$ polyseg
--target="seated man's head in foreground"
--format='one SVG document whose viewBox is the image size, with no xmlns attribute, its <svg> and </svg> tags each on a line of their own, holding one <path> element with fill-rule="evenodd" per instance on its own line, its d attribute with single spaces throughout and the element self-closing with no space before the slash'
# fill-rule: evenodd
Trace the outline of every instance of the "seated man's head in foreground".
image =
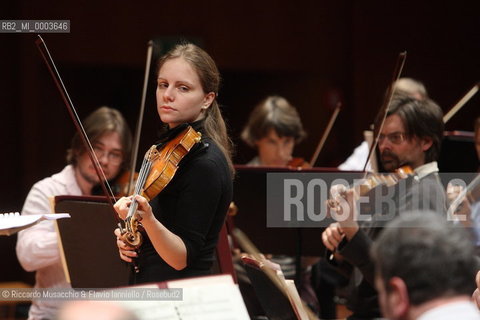
<svg viewBox="0 0 480 320">
<path fill-rule="evenodd" d="M 421 212 L 402 215 L 387 226 L 373 246 L 372 255 L 375 262 L 376 272 L 375 284 L 379 294 L 379 302 L 384 316 L 390 319 L 416 319 L 420 314 L 444 304 L 461 300 L 469 301 L 471 295 L 475 288 L 475 276 L 478 268 L 471 239 L 463 228 L 454 226 L 438 215 L 431 212 Z"/>
</svg>

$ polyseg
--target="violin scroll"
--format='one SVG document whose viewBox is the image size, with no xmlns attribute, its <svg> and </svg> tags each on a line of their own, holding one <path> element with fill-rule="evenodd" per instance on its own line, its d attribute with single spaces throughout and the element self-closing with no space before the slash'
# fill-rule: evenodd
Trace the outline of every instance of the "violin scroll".
<svg viewBox="0 0 480 320">
<path fill-rule="evenodd" d="M 125 224 L 125 229 L 120 226 L 121 234 L 120 239 L 126 243 L 130 246 L 136 249 L 142 244 L 143 240 L 140 230 L 141 224 L 136 215 L 131 217 L 127 217 L 124 222 Z"/>
<path fill-rule="evenodd" d="M 344 185 L 340 184 L 331 187 L 330 191 L 331 197 L 327 200 L 327 204 L 330 209 L 336 212 L 338 212 L 340 208 L 340 198 L 345 198 L 346 196 L 347 189 Z"/>
</svg>

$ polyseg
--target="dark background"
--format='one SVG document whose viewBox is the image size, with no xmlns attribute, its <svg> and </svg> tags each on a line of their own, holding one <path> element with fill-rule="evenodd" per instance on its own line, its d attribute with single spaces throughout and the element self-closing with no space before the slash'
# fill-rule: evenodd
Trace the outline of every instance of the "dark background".
<svg viewBox="0 0 480 320">
<path fill-rule="evenodd" d="M 63 1 L 3 1 L 0 5 L 0 19 L 70 19 L 72 31 L 68 34 L 43 34 L 79 114 L 83 118 L 100 105 L 109 105 L 122 111 L 134 129 L 140 103 L 147 42 L 153 38 L 166 45 L 179 38 L 193 39 L 207 50 L 217 62 L 223 77 L 219 100 L 223 106 L 232 137 L 237 145 L 236 163 L 246 163 L 254 154 L 237 138 L 249 113 L 260 100 L 271 94 L 283 95 L 298 108 L 309 137 L 297 147 L 295 155 L 310 159 L 332 112 L 331 96 L 340 95 L 344 106 L 316 165 L 328 167 L 340 164 L 363 139 L 362 132 L 373 120 L 392 76 L 394 65 L 399 52 L 406 50 L 408 55 L 403 75 L 424 81 L 431 97 L 446 111 L 480 79 L 480 2 L 450 2 L 449 6 L 429 1 L 261 1 L 110 1 L 77 1 L 70 3 Z M 33 183 L 62 169 L 65 164 L 65 153 L 75 129 L 34 43 L 36 34 L 0 34 L 0 60 L 1 148 L 0 212 L 20 211 L 25 197 Z M 142 154 L 155 139 L 158 122 L 154 99 L 154 84 L 150 82 L 140 150 Z M 473 130 L 473 118 L 480 114 L 478 107 L 480 99 L 477 95 L 447 125 L 447 130 Z M 22 278 L 18 264 L 2 262 L 0 280 Z M 4 253 L 14 261 L 15 236 L 1 239 Z"/>
</svg>

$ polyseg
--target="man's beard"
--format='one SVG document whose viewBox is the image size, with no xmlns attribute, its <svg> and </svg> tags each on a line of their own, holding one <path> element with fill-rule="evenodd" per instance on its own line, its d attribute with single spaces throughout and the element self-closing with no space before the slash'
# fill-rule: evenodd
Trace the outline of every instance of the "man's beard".
<svg viewBox="0 0 480 320">
<path fill-rule="evenodd" d="M 90 175 L 86 172 L 80 168 L 79 167 L 79 172 L 83 179 L 92 185 L 100 184 L 99 183 L 98 177 L 97 175 L 91 176 L 93 175 Z"/>
<path fill-rule="evenodd" d="M 390 151 L 386 150 L 382 152 L 381 157 L 381 161 L 382 165 L 386 171 L 393 171 L 397 169 L 401 166 L 401 162 L 398 156 Z"/>
</svg>

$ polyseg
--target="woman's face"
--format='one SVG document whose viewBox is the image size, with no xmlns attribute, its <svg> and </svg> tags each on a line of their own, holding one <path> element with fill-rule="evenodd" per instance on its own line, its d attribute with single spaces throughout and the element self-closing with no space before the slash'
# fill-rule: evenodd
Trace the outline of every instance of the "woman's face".
<svg viewBox="0 0 480 320">
<path fill-rule="evenodd" d="M 260 139 L 255 142 L 258 150 L 258 154 L 261 164 L 267 166 L 275 166 L 280 167 L 287 166 L 289 161 L 292 159 L 292 155 L 295 144 L 295 139 L 292 137 L 280 137 L 273 128 L 271 129 L 266 136 Z"/>
<path fill-rule="evenodd" d="M 193 122 L 202 119 L 206 110 L 212 104 L 216 94 L 212 92 L 205 94 L 201 85 L 199 77 L 196 71 L 181 57 L 166 61 L 160 69 L 158 74 L 156 95 L 157 105 L 157 110 L 161 120 L 172 128 L 183 123 Z"/>
</svg>

